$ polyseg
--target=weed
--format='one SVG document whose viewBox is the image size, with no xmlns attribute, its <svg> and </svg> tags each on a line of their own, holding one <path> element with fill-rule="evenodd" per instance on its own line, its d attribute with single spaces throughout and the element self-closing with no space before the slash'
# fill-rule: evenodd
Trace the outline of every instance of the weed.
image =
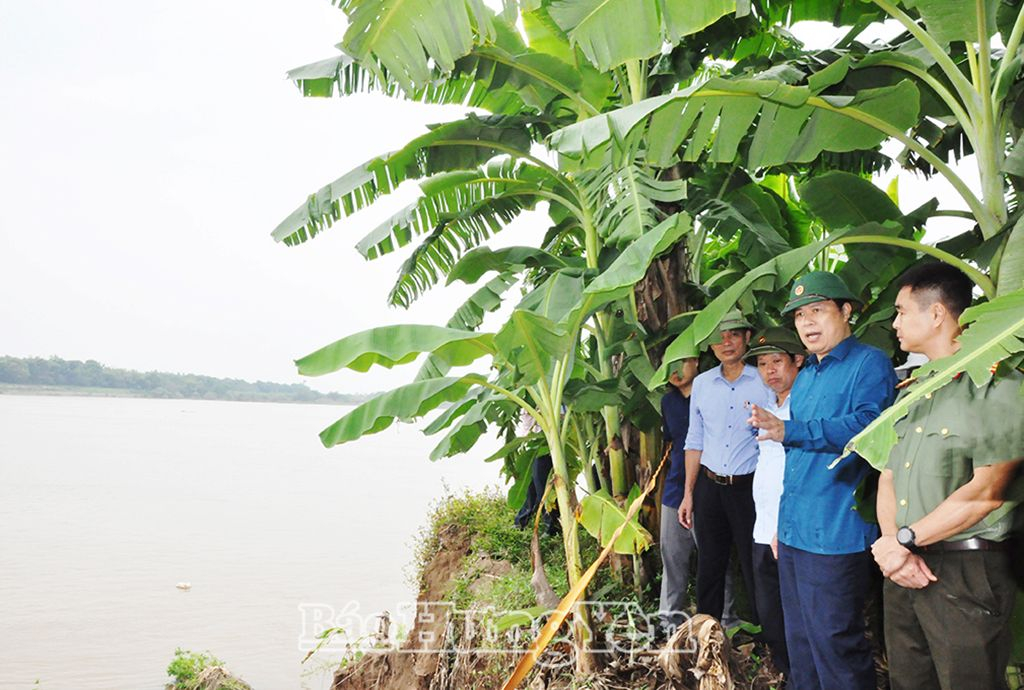
<svg viewBox="0 0 1024 690">
<path fill-rule="evenodd" d="M 173 659 L 167 669 L 167 674 L 174 679 L 171 686 L 177 690 L 192 690 L 195 686 L 200 673 L 208 667 L 217 666 L 222 666 L 224 662 L 218 659 L 208 652 L 199 653 L 177 648 Z"/>
</svg>

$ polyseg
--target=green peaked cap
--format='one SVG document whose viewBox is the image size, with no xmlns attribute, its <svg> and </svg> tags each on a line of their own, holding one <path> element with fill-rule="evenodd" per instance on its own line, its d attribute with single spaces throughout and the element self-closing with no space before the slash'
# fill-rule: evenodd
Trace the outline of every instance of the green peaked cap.
<svg viewBox="0 0 1024 690">
<path fill-rule="evenodd" d="M 746 329 L 753 330 L 753 326 L 749 322 L 744 316 L 740 310 L 734 309 L 725 314 L 718 326 L 718 332 L 737 329 Z"/>
<path fill-rule="evenodd" d="M 751 349 L 744 355 L 744 360 L 750 364 L 755 364 L 757 356 L 763 354 L 785 353 L 792 354 L 806 354 L 805 347 L 795 332 L 788 328 L 778 326 L 774 326 L 765 329 L 753 337 L 750 342 Z"/>
<path fill-rule="evenodd" d="M 782 314 L 787 314 L 803 306 L 825 300 L 847 300 L 861 305 L 862 301 L 854 295 L 845 283 L 837 274 L 823 271 L 812 271 L 795 280 L 791 287 L 788 301 L 782 310 Z"/>
</svg>

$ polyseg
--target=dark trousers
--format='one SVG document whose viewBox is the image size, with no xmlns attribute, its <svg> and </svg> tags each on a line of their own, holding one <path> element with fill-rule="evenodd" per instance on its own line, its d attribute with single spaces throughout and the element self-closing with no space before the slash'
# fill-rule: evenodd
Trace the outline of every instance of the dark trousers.
<svg viewBox="0 0 1024 690">
<path fill-rule="evenodd" d="M 1011 648 L 1010 616 L 1015 600 L 1016 586 L 1011 573 L 1007 552 L 975 552 L 926 553 L 923 558 L 939 580 L 922 589 L 906 589 L 888 580 L 884 584 L 885 626 L 892 690 L 906 690 L 924 688 L 994 690 L 1006 688 L 1005 675 Z"/>
<path fill-rule="evenodd" d="M 790 667 L 789 690 L 876 690 L 876 679 L 872 651 L 865 634 L 865 605 L 871 582 L 871 573 L 874 563 L 869 551 L 839 555 L 820 555 L 793 548 L 780 543 L 778 564 Z"/>
<path fill-rule="evenodd" d="M 694 491 L 694 508 L 693 527 L 699 550 L 697 576 L 697 611 L 721 619 L 724 607 L 725 582 L 732 546 L 736 546 L 738 558 L 752 609 L 752 622 L 757 623 L 756 603 L 752 561 L 752 539 L 754 520 L 754 504 L 752 496 L 752 481 L 744 480 L 732 485 L 717 484 L 708 477 L 701 468 Z"/>
<path fill-rule="evenodd" d="M 762 638 L 769 647 L 775 667 L 788 677 L 790 673 L 785 633 L 784 614 L 780 595 L 778 565 L 769 545 L 753 543 L 752 557 L 755 585 L 755 597 L 758 616 L 762 630 Z"/>
</svg>

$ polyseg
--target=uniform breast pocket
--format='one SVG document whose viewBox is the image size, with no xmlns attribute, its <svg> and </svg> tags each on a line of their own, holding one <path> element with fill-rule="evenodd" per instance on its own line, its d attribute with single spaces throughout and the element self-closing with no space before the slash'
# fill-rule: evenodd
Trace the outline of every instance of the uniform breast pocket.
<svg viewBox="0 0 1024 690">
<path fill-rule="evenodd" d="M 924 459 L 926 464 L 921 468 L 924 473 L 949 479 L 957 484 L 961 484 L 971 470 L 970 451 L 966 446 L 966 439 L 956 430 L 946 427 L 928 430 L 924 442 L 929 451 Z"/>
</svg>

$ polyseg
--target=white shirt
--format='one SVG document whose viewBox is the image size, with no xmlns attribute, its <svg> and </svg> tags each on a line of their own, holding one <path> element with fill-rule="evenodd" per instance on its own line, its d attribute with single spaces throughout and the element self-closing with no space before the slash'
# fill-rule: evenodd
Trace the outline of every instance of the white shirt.
<svg viewBox="0 0 1024 690">
<path fill-rule="evenodd" d="M 779 503 L 783 490 L 783 483 L 785 464 L 785 447 L 778 441 L 759 441 L 759 454 L 752 489 L 756 515 L 752 541 L 759 544 L 770 545 L 777 532 L 778 524 Z M 781 420 L 790 420 L 790 401 L 792 397 L 788 396 L 781 406 L 777 405 L 774 398 L 764 407 Z"/>
</svg>

